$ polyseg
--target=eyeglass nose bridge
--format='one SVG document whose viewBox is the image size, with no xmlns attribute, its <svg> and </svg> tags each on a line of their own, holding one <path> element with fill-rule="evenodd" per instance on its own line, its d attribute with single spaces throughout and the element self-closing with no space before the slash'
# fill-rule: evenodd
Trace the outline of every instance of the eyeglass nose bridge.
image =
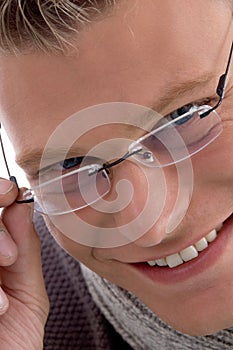
<svg viewBox="0 0 233 350">
<path fill-rule="evenodd" d="M 108 175 L 111 175 L 110 169 L 111 169 L 115 166 L 123 162 L 133 155 L 138 153 L 142 151 L 142 147 L 138 147 L 137 149 L 132 152 L 129 152 L 129 151 L 122 157 L 113 162 L 105 162 L 101 168 L 96 171 L 97 172 L 99 172 L 105 170 L 107 171 Z"/>
</svg>

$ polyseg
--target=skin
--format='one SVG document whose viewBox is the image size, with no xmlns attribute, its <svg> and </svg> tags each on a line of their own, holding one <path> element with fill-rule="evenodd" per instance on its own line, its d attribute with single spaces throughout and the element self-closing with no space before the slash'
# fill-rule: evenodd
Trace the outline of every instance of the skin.
<svg viewBox="0 0 233 350">
<path fill-rule="evenodd" d="M 227 2 L 208 0 L 204 2 L 200 0 L 193 1 L 181 0 L 175 2 L 170 0 L 142 1 L 127 0 L 122 2 L 111 16 L 89 26 L 88 30 L 82 32 L 77 39 L 78 51 L 73 51 L 66 55 L 31 54 L 0 58 L 0 106 L 3 123 L 16 150 L 16 157 L 19 164 L 35 146 L 43 150 L 48 138 L 58 125 L 70 115 L 84 108 L 100 103 L 116 101 L 127 101 L 150 107 L 158 105 L 158 101 L 173 81 L 182 82 L 212 72 L 212 78 L 197 89 L 187 91 L 158 111 L 164 115 L 190 102 L 214 96 L 219 76 L 224 72 L 232 39 L 232 10 Z M 165 231 L 169 213 L 174 203 L 176 193 L 170 192 L 162 218 L 145 235 L 136 241 L 122 247 L 105 249 L 88 247 L 74 242 L 58 231 L 47 218 L 47 224 L 59 244 L 74 257 L 102 276 L 135 294 L 165 321 L 180 331 L 193 335 L 205 335 L 233 325 L 232 311 L 233 306 L 232 253 L 233 238 L 229 239 L 219 260 L 201 273 L 182 282 L 167 285 L 152 281 L 134 269 L 129 263 L 154 259 L 174 253 L 196 241 L 222 222 L 232 213 L 233 205 L 233 163 L 232 159 L 233 107 L 233 82 L 231 69 L 224 102 L 218 111 L 222 119 L 224 131 L 216 141 L 192 158 L 194 177 L 194 192 L 188 212 L 180 225 L 168 236 Z M 10 303 L 8 310 L 6 305 L 0 320 L 10 326 L 8 315 L 20 316 L 11 303 L 13 290 L 17 290 L 17 279 L 30 297 L 40 302 L 42 316 L 33 315 L 33 320 L 43 328 L 48 308 L 41 276 L 39 257 L 34 264 L 29 263 L 35 249 L 32 244 L 25 248 L 18 231 L 20 226 L 14 225 L 21 210 L 28 211 L 27 206 L 8 206 L 16 199 L 15 187 L 10 194 L 0 196 L 0 204 L 6 208 L 2 219 L 14 242 L 7 242 L 11 248 L 12 261 L 6 264 L 2 257 L 0 261 L 1 265 L 1 280 L 7 279 L 11 268 L 24 266 L 25 271 L 34 266 L 27 279 L 16 272 L 16 282 L 8 281 L 2 284 Z M 92 216 L 92 224 L 102 227 L 116 227 L 139 214 L 145 200 L 144 189 L 144 178 L 140 170 L 134 163 L 128 161 L 114 169 L 112 190 L 105 198 L 110 202 L 116 197 L 115 184 L 122 178 L 129 178 L 135 187 L 134 197 L 128 208 L 120 212 L 109 215 L 99 213 L 90 208 L 83 209 L 78 214 L 85 220 Z M 129 136 L 128 132 L 120 125 L 110 129 L 106 126 L 106 133 L 111 130 L 111 136 Z M 27 164 L 24 168 L 32 185 L 38 165 Z M 34 226 L 21 220 L 27 242 L 37 238 L 29 238 Z M 98 143 L 103 133 L 97 130 L 91 135 L 94 142 Z M 37 292 L 26 285 L 30 278 L 36 280 Z M 77 144 L 84 149 L 88 148 L 88 138 L 84 138 Z M 174 175 L 175 170 L 172 166 L 166 173 L 167 180 Z M 22 296 L 20 308 L 24 309 L 26 302 Z M 41 334 L 34 334 L 39 344 Z M 10 294 L 7 283 L 13 284 Z M 27 254 L 21 260 L 24 248 Z"/>
</svg>

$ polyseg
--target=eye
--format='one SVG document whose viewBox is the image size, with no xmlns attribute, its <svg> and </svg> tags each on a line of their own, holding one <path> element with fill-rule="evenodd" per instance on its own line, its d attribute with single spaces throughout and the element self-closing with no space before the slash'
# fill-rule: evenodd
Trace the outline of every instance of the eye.
<svg viewBox="0 0 233 350">
<path fill-rule="evenodd" d="M 77 156 L 79 157 L 75 157 L 67 158 L 63 160 L 56 163 L 54 163 L 40 170 L 39 175 L 38 177 L 37 175 L 37 181 L 39 177 L 40 178 L 40 182 L 45 182 L 53 179 L 62 175 L 64 175 L 76 170 L 82 167 L 88 166 L 94 164 L 98 164 L 103 165 L 106 161 L 97 157 L 91 156 Z"/>
<path fill-rule="evenodd" d="M 70 170 L 75 170 L 75 168 L 79 168 L 80 166 L 82 167 L 94 164 L 101 164 L 101 165 L 106 161 L 104 160 L 96 157 L 90 156 L 79 156 L 81 157 L 77 157 L 69 158 L 64 160 L 59 163 L 58 167 L 62 167 L 63 173 Z"/>
<path fill-rule="evenodd" d="M 183 106 L 174 111 L 164 117 L 168 121 L 174 120 L 179 117 L 186 114 L 188 115 L 183 117 L 185 118 L 180 119 L 175 122 L 176 125 L 180 125 L 184 124 L 192 118 L 193 116 L 192 110 L 195 111 L 196 111 L 196 107 L 198 107 L 198 104 L 196 103 L 190 103 L 188 104 Z"/>
<path fill-rule="evenodd" d="M 61 162 L 60 163 L 61 166 L 65 169 L 70 169 L 74 167 L 76 167 L 81 164 L 82 160 L 83 162 L 84 157 L 76 157 L 72 158 L 66 159 Z"/>
</svg>

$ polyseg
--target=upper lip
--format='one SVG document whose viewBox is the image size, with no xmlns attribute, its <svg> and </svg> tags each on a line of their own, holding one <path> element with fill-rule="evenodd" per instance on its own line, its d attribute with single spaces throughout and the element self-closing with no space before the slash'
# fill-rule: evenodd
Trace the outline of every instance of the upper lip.
<svg viewBox="0 0 233 350">
<path fill-rule="evenodd" d="M 163 253 L 157 254 L 150 254 L 152 255 L 146 257 L 142 257 L 142 260 L 135 260 L 127 261 L 123 262 L 123 261 L 120 262 L 132 264 L 139 263 L 144 263 L 148 261 L 151 261 L 161 259 L 173 254 L 177 253 L 190 246 L 193 245 L 208 234 L 210 232 L 217 227 L 222 223 L 223 223 L 228 219 L 229 219 L 232 214 L 232 212 L 227 218 L 218 224 L 217 224 L 206 230 L 204 234 L 198 235 L 193 236 L 192 240 L 186 241 L 188 240 L 183 241 L 183 242 L 178 248 L 176 245 L 171 246 L 171 249 L 166 249 L 166 253 L 164 253 L 164 249 L 163 248 Z M 153 248 L 158 249 L 158 245 Z M 113 260 L 118 260 L 119 262 L 118 258 Z M 171 243 L 169 243 L 170 247 Z"/>
</svg>

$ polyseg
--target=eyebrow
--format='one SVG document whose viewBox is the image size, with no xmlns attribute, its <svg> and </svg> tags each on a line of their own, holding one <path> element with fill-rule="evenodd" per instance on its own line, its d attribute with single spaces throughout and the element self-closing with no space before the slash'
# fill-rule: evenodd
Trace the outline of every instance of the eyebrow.
<svg viewBox="0 0 233 350">
<path fill-rule="evenodd" d="M 202 88 L 208 84 L 214 79 L 218 78 L 218 76 L 214 75 L 213 72 L 208 72 L 200 76 L 195 79 L 193 79 L 183 82 L 181 82 L 173 84 L 172 83 L 170 87 L 164 89 L 162 96 L 156 101 L 155 106 L 154 106 L 156 110 L 161 111 L 165 109 L 165 108 L 170 106 L 173 101 L 183 95 L 183 96 L 188 94 L 187 93 L 191 94 L 192 93 L 198 89 Z M 213 89 L 213 93 L 215 93 L 215 86 Z"/>
<path fill-rule="evenodd" d="M 155 105 L 148 107 L 156 111 L 162 111 L 166 107 L 172 104 L 174 100 L 179 98 L 182 95 L 192 94 L 193 92 L 202 87 L 203 87 L 216 77 L 213 73 L 206 73 L 194 79 L 190 80 L 184 82 L 174 83 L 168 88 L 164 89 L 163 94 L 160 98 L 155 99 Z M 39 166 L 43 153 L 43 149 L 34 149 L 21 154 L 17 157 L 15 161 L 21 168 L 30 170 L 35 169 L 39 170 Z M 51 150 L 46 151 L 46 161 L 54 163 L 54 159 L 58 159 L 60 153 L 62 161 L 62 155 L 67 154 L 67 150 L 63 149 L 57 150 Z M 85 150 L 77 147 L 69 151 L 68 154 L 69 158 L 85 155 Z"/>
<path fill-rule="evenodd" d="M 66 156 L 66 158 L 80 157 L 84 155 L 86 151 L 80 148 L 70 149 L 70 150 L 63 148 L 53 150 L 55 149 L 47 149 L 46 151 L 46 155 L 43 159 L 43 168 L 58 162 L 64 160 L 64 156 Z M 23 154 L 16 157 L 15 162 L 22 168 L 26 171 L 27 169 L 30 170 L 30 174 L 33 170 L 33 174 L 37 173 L 39 170 L 39 166 L 41 162 L 44 150 L 40 149 L 34 149 L 27 152 Z"/>
</svg>

